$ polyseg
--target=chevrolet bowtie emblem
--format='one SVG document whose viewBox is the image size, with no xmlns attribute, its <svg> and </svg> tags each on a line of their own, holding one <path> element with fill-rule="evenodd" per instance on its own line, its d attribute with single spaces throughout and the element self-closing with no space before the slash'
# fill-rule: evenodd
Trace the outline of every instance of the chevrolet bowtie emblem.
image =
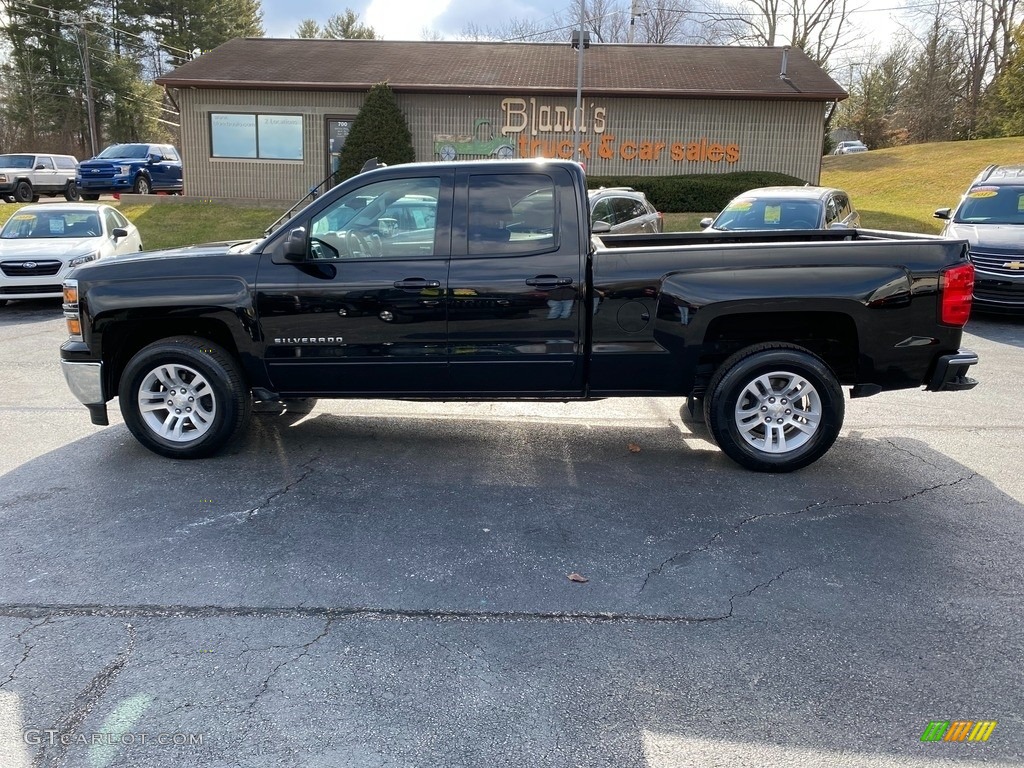
<svg viewBox="0 0 1024 768">
<path fill-rule="evenodd" d="M 1002 265 L 1004 268 L 1008 268 L 1012 270 L 1017 270 L 1024 269 L 1024 262 L 1020 261 L 1010 261 L 1012 262 L 1007 262 Z"/>
</svg>

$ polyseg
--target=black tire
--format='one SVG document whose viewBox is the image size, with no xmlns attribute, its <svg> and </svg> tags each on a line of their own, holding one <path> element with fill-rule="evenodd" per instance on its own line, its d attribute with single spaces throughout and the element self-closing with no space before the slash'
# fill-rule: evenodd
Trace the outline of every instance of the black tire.
<svg viewBox="0 0 1024 768">
<path fill-rule="evenodd" d="M 13 194 L 15 202 L 22 203 L 27 203 L 32 201 L 34 193 L 31 185 L 27 180 L 23 180 L 16 183 Z"/>
<path fill-rule="evenodd" d="M 95 201 L 99 199 L 100 195 L 96 193 L 80 193 L 81 200 L 90 201 Z"/>
<path fill-rule="evenodd" d="M 160 340 L 140 350 L 129 362 L 122 375 L 119 388 L 120 408 L 127 426 L 137 440 L 153 452 L 169 458 L 188 459 L 202 458 L 214 454 L 246 428 L 251 414 L 252 398 L 237 361 L 222 348 L 202 338 L 183 336 Z M 140 397 L 154 406 L 143 413 L 140 404 Z M 168 426 L 176 427 L 170 438 L 164 435 Z M 157 370 L 165 366 L 169 368 L 160 379 Z M 162 382 L 171 377 L 171 388 Z"/>
<path fill-rule="evenodd" d="M 140 174 L 135 179 L 133 187 L 133 193 L 138 194 L 147 195 L 152 192 L 152 187 L 149 178 L 142 174 Z"/>
<path fill-rule="evenodd" d="M 64 191 L 64 196 L 67 201 L 71 202 L 78 201 L 80 197 L 77 186 L 76 181 L 68 181 Z"/>
<path fill-rule="evenodd" d="M 734 354 L 721 365 L 710 381 L 704 402 L 704 417 L 709 430 L 724 453 L 745 468 L 765 472 L 790 472 L 809 465 L 827 452 L 841 431 L 845 410 L 845 402 L 841 386 L 832 371 L 822 360 L 803 348 L 783 343 L 767 343 L 753 346 Z M 759 379 L 769 375 L 770 391 L 756 384 Z M 771 421 L 762 424 L 762 414 Z M 785 397 L 795 390 L 797 396 Z"/>
<path fill-rule="evenodd" d="M 0 299 L 0 307 L 3 307 L 7 305 L 8 301 L 9 300 L 4 299 Z"/>
<path fill-rule="evenodd" d="M 39 202 L 41 196 L 37 194 L 33 194 L 31 201 L 31 202 L 35 203 Z"/>
</svg>

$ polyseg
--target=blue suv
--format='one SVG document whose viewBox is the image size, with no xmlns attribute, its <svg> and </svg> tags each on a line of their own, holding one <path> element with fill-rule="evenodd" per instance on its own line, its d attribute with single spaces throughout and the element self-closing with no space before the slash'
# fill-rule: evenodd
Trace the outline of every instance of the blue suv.
<svg viewBox="0 0 1024 768">
<path fill-rule="evenodd" d="M 130 143 L 109 146 L 94 158 L 81 163 L 78 168 L 77 185 L 82 198 L 86 200 L 95 200 L 103 193 L 124 193 L 149 194 L 155 192 L 181 193 L 183 189 L 181 158 L 173 146 L 164 144 Z"/>
</svg>

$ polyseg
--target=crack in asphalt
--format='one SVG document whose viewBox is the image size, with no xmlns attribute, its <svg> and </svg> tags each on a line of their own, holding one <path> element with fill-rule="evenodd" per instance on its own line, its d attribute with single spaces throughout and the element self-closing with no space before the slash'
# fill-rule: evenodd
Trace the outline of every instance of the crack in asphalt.
<svg viewBox="0 0 1024 768">
<path fill-rule="evenodd" d="M 33 768 L 41 768 L 44 764 L 56 768 L 62 765 L 66 759 L 69 746 L 88 715 L 125 667 L 134 649 L 137 638 L 136 630 L 131 623 L 125 623 L 128 633 L 127 644 L 110 663 L 96 674 L 74 700 L 69 711 L 64 714 L 51 728 L 54 733 L 60 734 L 62 738 L 43 742 L 32 763 Z M 47 747 L 55 747 L 57 753 L 47 762 Z"/>
<path fill-rule="evenodd" d="M 292 658 L 286 659 L 275 666 L 263 681 L 255 696 L 247 709 L 248 714 L 253 712 L 263 694 L 267 692 L 271 681 L 284 666 L 298 661 L 309 653 L 310 648 L 328 635 L 334 618 L 332 617 L 327 617 L 325 625 L 321 633 L 308 642 L 301 646 L 302 649 L 300 653 Z"/>
<path fill-rule="evenodd" d="M 910 456 L 935 469 L 941 469 L 938 465 L 931 461 L 917 454 L 905 447 L 896 444 L 892 439 L 886 438 L 885 442 L 889 444 L 894 449 Z"/>
<path fill-rule="evenodd" d="M 699 552 L 707 551 L 713 544 L 722 539 L 727 532 L 738 533 L 741 528 L 750 523 L 766 518 L 772 518 L 792 516 L 803 514 L 817 507 L 822 506 L 834 501 L 836 497 L 812 503 L 800 509 L 783 512 L 767 513 L 761 513 L 744 518 L 734 524 L 726 531 L 718 531 L 702 545 L 683 551 L 675 553 L 647 573 L 640 588 L 639 593 L 643 592 L 652 578 L 661 574 L 664 569 L 683 557 Z"/>
<path fill-rule="evenodd" d="M 497 611 L 406 609 L 371 607 L 278 607 L 155 605 L 40 604 L 0 604 L 0 618 L 37 618 L 46 617 L 159 619 L 172 618 L 257 618 L 302 619 L 306 618 L 388 620 L 400 621 L 421 620 L 440 622 L 471 622 L 612 623 L 616 622 L 666 624 L 696 623 L 717 620 L 721 617 L 656 614 L 622 611 Z"/>
<path fill-rule="evenodd" d="M 838 498 L 834 497 L 810 504 L 800 509 L 790 511 L 761 513 L 744 518 L 724 531 L 718 531 L 705 542 L 699 546 L 673 554 L 647 573 L 637 594 L 643 594 L 651 579 L 661 574 L 665 568 L 675 563 L 679 559 L 695 553 L 708 551 L 715 543 L 722 540 L 727 532 L 738 533 L 743 526 L 767 518 L 776 518 L 801 515 L 819 507 L 836 510 L 841 509 L 893 504 L 906 501 L 942 488 L 950 488 L 978 477 L 978 473 L 972 473 L 964 477 L 960 477 L 950 482 L 935 484 L 900 497 L 870 501 L 845 503 L 832 505 Z"/>
<path fill-rule="evenodd" d="M 321 458 L 321 451 L 318 451 L 316 455 L 299 466 L 300 470 L 304 470 L 298 478 L 288 483 L 282 488 L 277 489 L 271 493 L 258 505 L 250 509 L 246 509 L 243 513 L 245 521 L 250 521 L 265 507 L 269 506 L 279 498 L 292 490 L 303 482 L 315 471 L 312 465 Z"/>
<path fill-rule="evenodd" d="M 51 621 L 53 617 L 47 616 L 40 622 L 31 624 L 30 626 L 18 633 L 15 637 L 15 641 L 23 644 L 24 652 L 20 660 L 17 661 L 7 677 L 7 679 L 0 683 L 0 689 L 2 689 L 8 684 L 14 681 L 19 667 L 26 662 L 34 646 L 23 641 L 22 638 L 29 633 L 45 625 Z"/>
</svg>

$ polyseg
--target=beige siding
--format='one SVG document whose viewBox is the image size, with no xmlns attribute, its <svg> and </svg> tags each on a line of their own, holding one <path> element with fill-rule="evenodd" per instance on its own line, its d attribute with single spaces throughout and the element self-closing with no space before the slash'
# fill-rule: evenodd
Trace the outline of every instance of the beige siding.
<svg viewBox="0 0 1024 768">
<path fill-rule="evenodd" d="M 665 175 L 743 171 L 779 171 L 813 183 L 819 180 L 825 104 L 818 102 L 601 98 L 585 98 L 587 120 L 580 138 L 591 157 L 582 157 L 591 175 Z M 356 115 L 365 95 L 341 92 L 206 90 L 189 90 L 174 92 L 182 111 L 182 148 L 186 195 L 253 198 L 298 198 L 326 175 L 326 117 Z M 483 139 L 491 148 L 508 143 L 516 156 L 541 153 L 571 155 L 573 131 L 545 131 L 545 121 L 531 117 L 543 107 L 572 114 L 575 98 L 537 97 L 535 106 L 525 96 L 528 125 L 522 132 L 501 133 L 506 117 L 501 96 L 398 94 L 398 101 L 410 125 L 418 161 L 437 160 L 435 137 L 447 135 L 465 151 L 468 137 Z M 304 121 L 304 161 L 231 160 L 210 158 L 209 113 L 216 111 L 302 114 Z M 596 110 L 604 110 L 604 131 L 592 117 Z M 480 120 L 490 120 L 491 135 L 486 126 L 474 127 Z M 718 161 L 707 149 L 719 144 Z M 521 124 L 523 117 L 512 117 L 512 126 Z M 603 138 L 606 158 L 598 152 Z M 461 154 L 460 159 L 481 155 Z"/>
</svg>

